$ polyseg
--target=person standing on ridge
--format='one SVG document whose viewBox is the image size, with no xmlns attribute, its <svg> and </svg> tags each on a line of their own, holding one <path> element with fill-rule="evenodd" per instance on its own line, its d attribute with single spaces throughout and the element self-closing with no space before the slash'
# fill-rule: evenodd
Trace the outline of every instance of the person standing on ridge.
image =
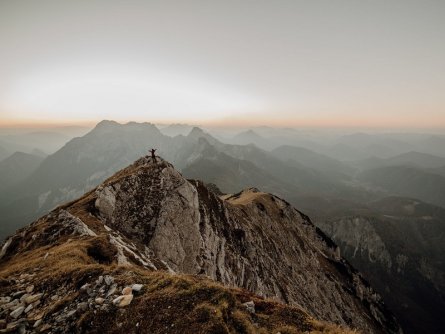
<svg viewBox="0 0 445 334">
<path fill-rule="evenodd" d="M 148 151 L 151 153 L 151 157 L 153 162 L 156 163 L 157 161 L 155 154 L 155 153 L 157 149 L 152 149 Z"/>
</svg>

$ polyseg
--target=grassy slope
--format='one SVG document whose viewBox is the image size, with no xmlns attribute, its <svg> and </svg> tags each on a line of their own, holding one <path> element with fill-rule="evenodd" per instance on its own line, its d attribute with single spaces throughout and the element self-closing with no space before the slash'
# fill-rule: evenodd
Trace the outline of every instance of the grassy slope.
<svg viewBox="0 0 445 334">
<path fill-rule="evenodd" d="M 82 302 L 86 297 L 78 291 L 82 285 L 93 281 L 100 275 L 111 274 L 120 287 L 136 282 L 144 284 L 143 290 L 124 311 L 114 306 L 105 311 L 99 310 L 95 313 L 91 310 L 85 311 L 72 325 L 77 333 L 133 333 L 138 322 L 138 333 L 302 333 L 351 333 L 351 331 L 329 324 L 318 322 L 301 309 L 261 298 L 243 290 L 225 287 L 203 277 L 171 274 L 164 271 L 149 271 L 133 265 L 121 266 L 112 263 L 106 264 L 113 256 L 113 251 L 104 237 L 99 236 L 70 241 L 51 246 L 42 246 L 2 260 L 0 264 L 0 295 L 4 296 L 18 290 L 16 284 L 26 278 L 29 273 L 35 287 L 34 291 L 39 291 L 44 293 L 39 310 L 44 322 L 52 323 L 51 315 L 65 308 Z M 255 304 L 256 313 L 251 315 L 241 303 L 253 300 Z M 61 286 L 65 289 L 64 299 L 52 301 L 50 297 L 58 292 Z M 32 323 L 37 311 L 28 313 L 28 318 Z"/>
</svg>

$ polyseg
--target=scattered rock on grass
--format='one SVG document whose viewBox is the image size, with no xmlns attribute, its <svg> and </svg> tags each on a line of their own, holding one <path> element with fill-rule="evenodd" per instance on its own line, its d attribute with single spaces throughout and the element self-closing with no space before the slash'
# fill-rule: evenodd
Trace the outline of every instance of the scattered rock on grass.
<svg viewBox="0 0 445 334">
<path fill-rule="evenodd" d="M 143 288 L 143 284 L 133 284 L 131 288 L 132 288 L 133 291 L 138 292 Z"/>
<path fill-rule="evenodd" d="M 122 290 L 122 294 L 125 295 L 133 294 L 132 293 L 132 288 L 127 286 L 128 287 L 126 287 Z"/>
<path fill-rule="evenodd" d="M 113 300 L 113 304 L 118 306 L 119 307 L 123 307 L 128 305 L 132 302 L 133 296 L 134 295 L 131 294 L 127 295 L 122 295 L 118 297 Z"/>
<path fill-rule="evenodd" d="M 253 313 L 255 313 L 255 305 L 253 301 L 249 301 L 242 304 L 245 308 L 246 308 L 248 312 Z"/>
</svg>

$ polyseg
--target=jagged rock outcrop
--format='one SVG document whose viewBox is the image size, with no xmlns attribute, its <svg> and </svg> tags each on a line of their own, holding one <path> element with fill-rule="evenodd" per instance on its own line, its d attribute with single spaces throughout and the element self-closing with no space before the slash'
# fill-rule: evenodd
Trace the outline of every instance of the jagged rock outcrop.
<svg viewBox="0 0 445 334">
<path fill-rule="evenodd" d="M 152 162 L 148 157 L 144 157 L 117 173 L 95 189 L 78 200 L 59 207 L 7 240 L 2 251 L 2 263 L 40 247 L 59 247 L 77 237 L 100 240 L 88 248 L 88 254 L 98 263 L 133 265 L 152 270 L 160 269 L 178 273 L 202 275 L 232 287 L 241 287 L 261 296 L 270 298 L 303 308 L 315 318 L 359 329 L 364 333 L 397 333 L 401 331 L 396 320 L 386 308 L 381 298 L 367 283 L 356 270 L 340 257 L 338 247 L 316 227 L 311 222 L 309 218 L 278 197 L 250 188 L 238 194 L 220 197 L 200 181 L 187 180 L 166 161 Z"/>
</svg>

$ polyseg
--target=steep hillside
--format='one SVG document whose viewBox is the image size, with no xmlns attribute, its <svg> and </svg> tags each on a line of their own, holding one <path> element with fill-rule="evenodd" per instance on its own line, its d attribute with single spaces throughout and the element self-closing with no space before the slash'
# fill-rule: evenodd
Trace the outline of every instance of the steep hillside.
<svg viewBox="0 0 445 334">
<path fill-rule="evenodd" d="M 201 319 L 195 330 L 202 333 L 255 332 L 268 331 L 279 332 L 278 326 L 291 326 L 286 332 L 315 330 L 313 318 L 359 329 L 365 333 L 400 333 L 397 322 L 386 309 L 381 299 L 351 266 L 339 256 L 337 246 L 310 222 L 309 218 L 278 197 L 252 189 L 220 198 L 200 181 L 188 181 L 168 163 L 162 160 L 155 164 L 145 157 L 119 172 L 79 199 L 59 207 L 8 239 L 1 251 L 0 272 L 3 278 L 0 290 L 8 310 L 2 313 L 9 323 L 16 315 L 19 320 L 27 307 L 29 313 L 28 328 L 42 318 L 37 326 L 50 326 L 53 333 L 77 326 L 82 331 L 122 332 L 135 325 L 147 332 L 161 332 L 169 326 L 169 331 L 179 333 L 191 328 Z M 177 276 L 173 277 L 166 273 L 147 273 L 159 269 L 179 273 L 206 276 L 227 286 L 244 288 L 260 296 L 281 301 L 295 307 L 289 307 L 266 301 L 243 292 L 213 286 L 207 280 Z M 137 292 L 140 286 L 124 289 L 123 294 L 131 297 L 119 297 L 122 287 L 134 283 L 143 284 L 142 293 Z M 112 303 L 122 306 L 129 303 L 124 314 L 113 307 Z M 115 283 L 107 283 L 104 273 L 115 277 Z M 147 315 L 150 309 L 158 310 L 152 321 Z M 188 314 L 184 321 L 175 320 L 178 314 Z M 205 328 L 214 325 L 214 319 L 219 329 Z M 74 314 L 80 315 L 76 324 Z"/>
<path fill-rule="evenodd" d="M 114 245 L 108 242 L 105 234 L 94 235 L 87 227 L 60 230 L 66 234 L 46 246 L 35 244 L 28 251 L 15 247 L 16 255 L 9 258 L 4 257 L 0 265 L 0 275 L 2 282 L 0 289 L 0 331 L 11 333 L 126 333 L 159 334 L 168 332 L 173 334 L 194 333 L 243 333 L 247 334 L 262 333 L 300 333 L 353 334 L 357 332 L 336 325 L 316 320 L 298 306 L 291 306 L 257 296 L 244 290 L 225 287 L 204 277 L 169 273 L 159 260 L 156 268 L 147 269 L 135 264 L 118 265 L 115 256 L 118 251 Z M 39 233 L 49 233 L 44 228 Z"/>
<path fill-rule="evenodd" d="M 443 257 L 445 253 L 445 209 L 416 200 L 394 197 L 370 203 L 368 212 L 339 218 L 330 221 L 320 222 L 319 226 L 340 246 L 342 254 L 368 278 L 373 286 L 382 294 L 401 322 L 403 328 L 406 333 L 443 333 L 445 329 L 445 323 L 442 316 L 445 305 L 445 263 Z"/>
</svg>

